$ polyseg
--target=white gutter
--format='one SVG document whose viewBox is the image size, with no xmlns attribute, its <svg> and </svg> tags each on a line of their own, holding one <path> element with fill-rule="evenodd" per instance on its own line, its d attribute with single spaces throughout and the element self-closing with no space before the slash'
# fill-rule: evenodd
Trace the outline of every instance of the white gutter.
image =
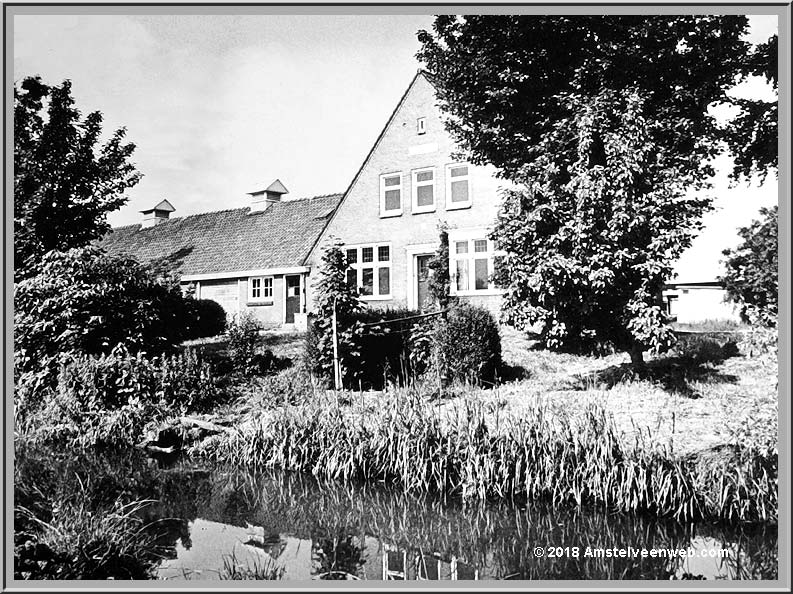
<svg viewBox="0 0 793 594">
<path fill-rule="evenodd" d="M 269 268 L 237 271 L 181 275 L 181 282 L 189 282 L 220 279 L 224 279 L 279 275 L 308 273 L 310 270 L 310 266 L 298 266 L 294 267 Z"/>
</svg>

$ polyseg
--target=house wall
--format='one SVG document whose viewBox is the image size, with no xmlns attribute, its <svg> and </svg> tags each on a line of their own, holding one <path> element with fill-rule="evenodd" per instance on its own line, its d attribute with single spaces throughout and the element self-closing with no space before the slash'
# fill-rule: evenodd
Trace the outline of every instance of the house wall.
<svg viewBox="0 0 793 594">
<path fill-rule="evenodd" d="M 677 316 L 677 323 L 696 323 L 708 320 L 726 320 L 740 322 L 740 316 L 736 305 L 726 300 L 727 294 L 722 287 L 682 287 L 663 291 L 664 300 L 668 303 L 670 297 L 674 298 L 669 313 Z"/>
<path fill-rule="evenodd" d="M 264 302 L 251 302 L 248 298 L 248 277 L 216 280 L 203 280 L 198 283 L 199 287 L 197 297 L 203 299 L 210 299 L 219 303 L 224 309 L 229 317 L 242 313 L 249 313 L 262 324 L 263 328 L 275 328 L 283 325 L 284 315 L 284 275 L 273 276 L 273 298 Z"/>
<path fill-rule="evenodd" d="M 417 245 L 432 244 L 432 248 L 423 251 L 433 251 L 438 241 L 438 226 L 441 221 L 448 223 L 451 241 L 459 233 L 483 238 L 496 217 L 499 200 L 497 195 L 499 184 L 491 167 L 470 166 L 472 205 L 468 208 L 448 211 L 446 191 L 446 166 L 460 161 L 452 157 L 455 146 L 443 126 L 432 86 L 422 74 L 414 82 L 362 170 L 308 260 L 313 272 L 310 286 L 315 280 L 323 249 L 332 236 L 346 244 L 389 243 L 391 250 L 391 294 L 389 298 L 365 298 L 368 304 L 379 307 L 412 306 L 408 279 L 413 273 L 413 254 L 420 250 Z M 415 213 L 412 207 L 412 169 L 435 167 L 435 212 Z M 402 212 L 400 216 L 380 217 L 380 175 L 401 171 L 402 189 Z M 476 295 L 475 300 L 497 310 L 500 299 L 498 291 L 490 290 Z M 426 133 L 419 135 L 417 129 L 417 118 L 425 118 Z M 313 306 L 313 287 L 309 286 L 307 293 L 309 308 Z"/>
</svg>

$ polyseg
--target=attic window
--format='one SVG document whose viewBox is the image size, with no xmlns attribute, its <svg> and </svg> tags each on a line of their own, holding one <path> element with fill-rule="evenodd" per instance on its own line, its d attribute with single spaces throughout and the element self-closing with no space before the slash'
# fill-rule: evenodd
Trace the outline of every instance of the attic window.
<svg viewBox="0 0 793 594">
<path fill-rule="evenodd" d="M 426 117 L 422 117 L 417 119 L 417 133 L 418 135 L 422 135 L 426 133 Z"/>
</svg>

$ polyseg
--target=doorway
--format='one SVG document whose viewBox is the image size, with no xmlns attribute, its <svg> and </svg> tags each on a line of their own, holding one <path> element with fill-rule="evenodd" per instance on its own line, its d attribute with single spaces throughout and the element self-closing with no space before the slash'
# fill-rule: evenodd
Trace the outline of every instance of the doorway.
<svg viewBox="0 0 793 594">
<path fill-rule="evenodd" d="M 295 314 L 300 311 L 300 304 L 301 300 L 300 289 L 301 284 L 299 275 L 290 275 L 285 277 L 285 291 L 286 295 L 285 306 L 285 323 L 292 324 L 295 322 Z"/>
<path fill-rule="evenodd" d="M 429 293 L 429 283 L 430 271 L 429 264 L 433 256 L 432 254 L 423 254 L 421 255 L 416 255 L 415 265 L 416 283 L 416 303 L 418 311 L 425 311 L 431 305 L 431 301 Z"/>
</svg>

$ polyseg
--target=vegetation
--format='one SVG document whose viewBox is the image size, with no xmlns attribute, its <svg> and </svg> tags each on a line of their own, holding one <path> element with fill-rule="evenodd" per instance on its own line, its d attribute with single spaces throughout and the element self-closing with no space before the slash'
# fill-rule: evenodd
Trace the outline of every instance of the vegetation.
<svg viewBox="0 0 793 594">
<path fill-rule="evenodd" d="M 727 273 L 720 279 L 724 283 L 729 297 L 740 305 L 743 320 L 759 325 L 773 328 L 777 326 L 779 292 L 778 277 L 778 206 L 768 209 L 764 208 L 760 210 L 762 219 L 753 221 L 750 226 L 739 229 L 739 234 L 743 241 L 736 249 L 724 251 Z"/>
<path fill-rule="evenodd" d="M 137 184 L 141 176 L 130 161 L 135 145 L 124 141 L 125 129 L 116 130 L 105 144 L 98 145 L 102 130 L 102 114 L 96 110 L 81 120 L 80 113 L 74 106 L 70 81 L 66 80 L 59 86 L 48 86 L 38 77 L 25 77 L 14 89 L 14 271 L 15 281 L 25 278 L 33 265 L 46 253 L 54 250 L 63 252 L 88 245 L 110 229 L 105 216 L 127 202 L 125 191 Z"/>
<path fill-rule="evenodd" d="M 568 18 L 533 16 L 441 16 L 436 17 L 432 33 L 420 31 L 420 57 L 432 71 L 449 131 L 473 163 L 492 163 L 520 188 L 506 193 L 492 238 L 507 255 L 497 265 L 497 282 L 505 288 L 504 312 L 507 321 L 523 329 L 539 323 L 546 346 L 559 349 L 613 348 L 629 351 L 636 366 L 647 348 L 660 353 L 674 342 L 657 297 L 675 262 L 701 226 L 701 215 L 711 207 L 709 198 L 687 198 L 688 190 L 705 186 L 713 168 L 707 163 L 720 149 L 721 133 L 706 107 L 725 99 L 750 50 L 740 38 L 748 24 L 745 16 L 596 16 Z"/>
<path fill-rule="evenodd" d="M 460 496 L 464 499 L 516 498 L 545 499 L 557 504 L 600 504 L 623 512 L 645 512 L 682 519 L 708 518 L 741 521 L 774 520 L 776 516 L 777 455 L 743 451 L 720 463 L 703 465 L 659 451 L 626 446 L 601 408 L 593 407 L 579 423 L 551 417 L 542 405 L 524 411 L 523 417 L 489 418 L 480 402 L 466 401 L 445 422 L 434 408 L 408 391 L 373 409 L 359 410 L 355 416 L 345 414 L 338 406 L 317 400 L 305 405 L 281 409 L 238 431 L 229 441 L 216 442 L 204 451 L 219 460 L 229 460 L 255 468 L 271 468 L 307 472 L 333 479 L 393 482 L 406 490 Z"/>
<path fill-rule="evenodd" d="M 191 317 L 194 321 L 191 329 L 189 339 L 212 337 L 221 335 L 226 331 L 227 321 L 226 313 L 222 306 L 216 301 L 208 299 L 197 299 L 190 302 L 191 308 Z"/>
<path fill-rule="evenodd" d="M 307 366 L 318 378 L 334 378 L 333 320 L 335 312 L 339 350 L 339 361 L 342 381 L 350 375 L 350 369 L 354 366 L 353 362 L 360 353 L 353 348 L 353 316 L 363 310 L 363 306 L 359 299 L 357 289 L 347 282 L 346 272 L 348 265 L 340 242 L 332 237 L 324 249 L 315 286 L 315 305 L 316 315 L 310 319 L 310 330 L 307 338 L 305 362 Z"/>
<path fill-rule="evenodd" d="M 211 406 L 217 406 L 226 396 L 224 389 L 213 375 L 207 363 L 200 361 L 193 351 L 156 358 L 148 358 L 141 354 L 132 355 L 121 346 L 109 354 L 96 356 L 80 354 L 64 357 L 57 376 L 57 386 L 52 390 L 40 386 L 18 385 L 15 415 L 18 430 L 30 440 L 74 447 L 112 446 L 125 447 L 138 443 L 146 428 L 171 416 L 205 410 Z"/>
<path fill-rule="evenodd" d="M 177 281 L 171 278 L 156 277 L 146 266 L 129 257 L 107 255 L 97 247 L 84 247 L 62 252 L 48 252 L 31 270 L 31 276 L 14 285 L 15 374 L 49 373 L 57 367 L 59 355 L 75 353 L 96 355 L 108 353 L 121 342 L 130 352 L 145 352 L 153 356 L 171 350 L 189 334 L 191 324 L 189 298 L 183 297 Z"/>
<path fill-rule="evenodd" d="M 738 115 L 724 127 L 723 134 L 735 161 L 732 177 L 737 180 L 743 177 L 748 178 L 757 173 L 763 180 L 771 170 L 778 174 L 778 100 L 768 101 L 758 99 L 732 98 L 728 101 L 739 110 Z M 740 72 L 741 78 L 760 77 L 772 85 L 776 93 L 778 86 L 778 35 L 773 35 L 764 43 L 758 44 L 745 56 Z"/>
<path fill-rule="evenodd" d="M 443 376 L 452 382 L 491 385 L 495 383 L 502 369 L 501 343 L 498 325 L 493 315 L 485 308 L 464 303 L 459 303 L 450 309 L 445 317 L 436 320 L 432 328 L 433 349 L 438 353 L 433 360 L 441 362 Z"/>
</svg>

